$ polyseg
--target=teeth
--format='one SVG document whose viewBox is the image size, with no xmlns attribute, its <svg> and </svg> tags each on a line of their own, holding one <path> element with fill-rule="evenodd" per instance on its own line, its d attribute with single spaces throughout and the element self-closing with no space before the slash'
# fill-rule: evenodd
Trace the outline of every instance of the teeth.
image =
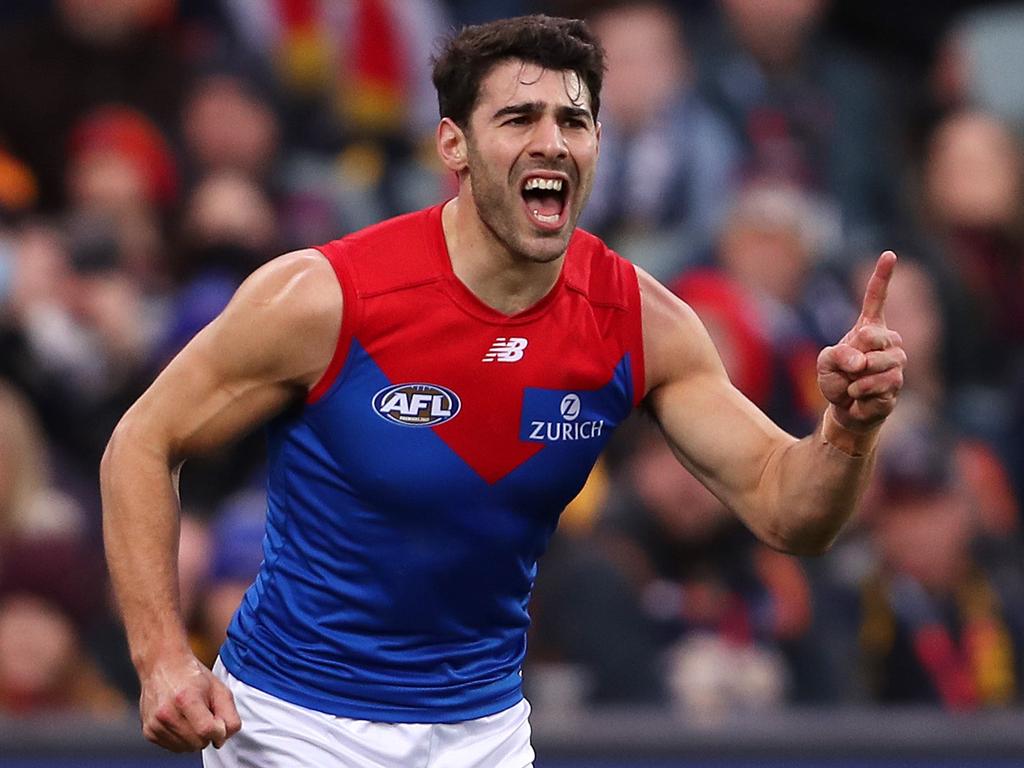
<svg viewBox="0 0 1024 768">
<path fill-rule="evenodd" d="M 560 216 L 556 214 L 550 215 L 546 215 L 542 214 L 536 209 L 531 212 L 539 220 L 545 223 L 555 223 L 559 220 Z"/>
<path fill-rule="evenodd" d="M 544 189 L 548 190 L 561 191 L 563 184 L 561 179 L 547 179 L 536 177 L 529 178 L 524 186 L 524 191 L 536 189 Z"/>
</svg>

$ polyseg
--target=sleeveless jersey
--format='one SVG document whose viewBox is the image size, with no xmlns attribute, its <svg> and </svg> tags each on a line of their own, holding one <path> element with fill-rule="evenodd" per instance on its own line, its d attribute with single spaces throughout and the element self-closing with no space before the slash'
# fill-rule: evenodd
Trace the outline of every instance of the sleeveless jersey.
<svg viewBox="0 0 1024 768">
<path fill-rule="evenodd" d="M 343 717 L 390 722 L 456 722 L 499 712 L 521 700 L 521 666 L 526 650 L 527 606 L 540 557 L 563 509 L 580 490 L 610 434 L 644 395 L 639 289 L 635 269 L 596 238 L 578 229 L 572 236 L 557 283 L 537 304 L 510 317 L 483 304 L 452 272 L 438 207 L 386 221 L 319 248 L 335 270 L 343 295 L 342 331 L 332 362 L 305 402 L 269 424 L 268 514 L 263 565 L 232 622 L 220 656 L 229 671 L 243 682 L 296 704 Z"/>
</svg>

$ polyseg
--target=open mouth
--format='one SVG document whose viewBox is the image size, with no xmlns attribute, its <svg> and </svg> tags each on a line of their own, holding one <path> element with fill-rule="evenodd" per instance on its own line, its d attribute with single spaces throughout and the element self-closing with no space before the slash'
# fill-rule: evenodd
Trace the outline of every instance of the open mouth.
<svg viewBox="0 0 1024 768">
<path fill-rule="evenodd" d="M 569 190 L 569 181 L 562 176 L 534 174 L 527 176 L 524 180 L 521 192 L 528 215 L 532 221 L 542 229 L 549 230 L 559 230 L 565 222 L 568 209 L 567 203 Z"/>
</svg>

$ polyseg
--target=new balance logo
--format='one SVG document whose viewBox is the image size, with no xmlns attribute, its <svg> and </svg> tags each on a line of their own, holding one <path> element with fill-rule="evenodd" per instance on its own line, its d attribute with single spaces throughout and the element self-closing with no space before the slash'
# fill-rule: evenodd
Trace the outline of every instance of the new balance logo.
<svg viewBox="0 0 1024 768">
<path fill-rule="evenodd" d="M 516 362 L 522 359 L 524 355 L 524 351 L 528 344 L 528 339 L 519 337 L 498 337 L 482 359 L 484 363 L 495 362 L 502 362 L 509 363 Z"/>
</svg>

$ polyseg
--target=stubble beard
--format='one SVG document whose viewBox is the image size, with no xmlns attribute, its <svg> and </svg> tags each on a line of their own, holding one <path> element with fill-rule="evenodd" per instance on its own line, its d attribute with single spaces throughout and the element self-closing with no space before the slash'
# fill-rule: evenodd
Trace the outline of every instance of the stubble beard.
<svg viewBox="0 0 1024 768">
<path fill-rule="evenodd" d="M 549 233 L 530 227 L 521 213 L 523 202 L 519 188 L 514 187 L 512 180 L 519 176 L 514 169 L 509 179 L 499 179 L 488 172 L 488 166 L 476 151 L 472 142 L 468 142 L 467 148 L 471 178 L 472 195 L 478 216 L 493 237 L 514 257 L 540 264 L 545 264 L 557 260 L 565 253 L 581 211 L 589 197 L 592 179 L 579 179 L 575 192 L 575 199 L 566 225 L 561 231 Z"/>
</svg>

